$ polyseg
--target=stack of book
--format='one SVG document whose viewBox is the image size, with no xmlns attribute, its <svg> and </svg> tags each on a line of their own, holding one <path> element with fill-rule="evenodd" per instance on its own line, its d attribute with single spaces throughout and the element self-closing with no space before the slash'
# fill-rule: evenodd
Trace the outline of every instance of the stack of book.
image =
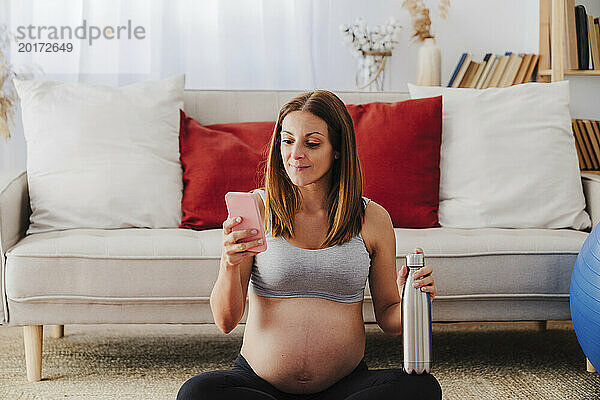
<svg viewBox="0 0 600 400">
<path fill-rule="evenodd" d="M 600 121 L 587 120 L 583 119 L 572 119 L 572 126 L 575 139 L 576 148 L 578 155 L 580 170 L 587 170 L 600 171 Z"/>
<path fill-rule="evenodd" d="M 510 52 L 506 52 L 502 57 L 492 53 L 487 53 L 481 62 L 474 61 L 471 54 L 467 53 L 463 53 L 447 87 L 484 89 L 490 87 L 505 87 L 528 82 L 537 76 L 537 69 L 539 58 L 539 54 L 518 54 Z"/>
<path fill-rule="evenodd" d="M 566 0 L 565 25 L 565 68 L 572 70 L 600 70 L 600 21 L 598 17 L 594 17 L 586 13 L 585 6 L 581 5 L 574 6 L 574 0 Z"/>
</svg>

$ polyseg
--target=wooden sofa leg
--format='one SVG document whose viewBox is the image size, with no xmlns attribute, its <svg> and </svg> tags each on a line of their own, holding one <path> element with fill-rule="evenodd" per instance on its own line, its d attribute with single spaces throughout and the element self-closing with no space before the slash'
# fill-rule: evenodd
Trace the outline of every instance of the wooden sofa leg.
<svg viewBox="0 0 600 400">
<path fill-rule="evenodd" d="M 534 321 L 535 323 L 536 330 L 542 332 L 547 330 L 547 321 L 545 320 L 541 320 L 543 321 Z"/>
<path fill-rule="evenodd" d="M 597 372 L 594 367 L 589 360 L 589 359 L 586 358 L 587 368 L 587 372 Z"/>
<path fill-rule="evenodd" d="M 25 355 L 27 375 L 28 382 L 41 381 L 42 361 L 43 329 L 43 325 L 31 325 L 29 326 L 24 326 L 24 339 Z"/>
<path fill-rule="evenodd" d="M 60 338 L 64 337 L 64 325 L 51 325 L 51 337 L 54 338 Z"/>
</svg>

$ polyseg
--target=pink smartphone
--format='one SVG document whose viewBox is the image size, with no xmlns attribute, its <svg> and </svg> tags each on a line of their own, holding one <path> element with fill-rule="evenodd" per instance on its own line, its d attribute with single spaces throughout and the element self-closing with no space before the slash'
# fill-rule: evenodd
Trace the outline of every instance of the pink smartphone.
<svg viewBox="0 0 600 400">
<path fill-rule="evenodd" d="M 264 243 L 247 250 L 258 253 L 266 250 L 266 240 L 262 221 L 258 204 L 253 194 L 244 192 L 228 192 L 225 196 L 225 200 L 228 211 L 228 219 L 234 217 L 242 216 L 242 222 L 233 227 L 233 231 L 249 229 L 255 229 L 259 232 L 256 235 L 241 239 L 239 242 L 247 242 L 256 240 L 262 238 Z"/>
</svg>

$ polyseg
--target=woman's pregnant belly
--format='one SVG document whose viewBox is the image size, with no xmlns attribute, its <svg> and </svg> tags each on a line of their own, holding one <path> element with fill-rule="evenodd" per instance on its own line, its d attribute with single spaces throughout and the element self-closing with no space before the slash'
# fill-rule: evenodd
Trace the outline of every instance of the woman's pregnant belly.
<svg viewBox="0 0 600 400">
<path fill-rule="evenodd" d="M 248 315 L 241 352 L 257 375 L 266 380 L 280 390 L 290 393 L 313 393 L 322 391 L 353 371 L 364 355 L 365 341 L 365 333 L 362 315 L 362 302 L 350 303 L 342 303 L 316 298 L 293 298 L 285 299 L 264 297 L 249 293 Z"/>
</svg>

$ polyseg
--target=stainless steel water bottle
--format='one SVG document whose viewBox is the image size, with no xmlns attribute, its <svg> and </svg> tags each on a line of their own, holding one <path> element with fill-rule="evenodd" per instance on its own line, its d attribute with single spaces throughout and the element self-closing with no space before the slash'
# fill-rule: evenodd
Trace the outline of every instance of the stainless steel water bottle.
<svg viewBox="0 0 600 400">
<path fill-rule="evenodd" d="M 413 274 L 425 265 L 423 250 L 412 253 L 406 255 L 406 265 L 408 269 L 408 274 L 406 282 L 403 289 L 402 299 L 403 353 L 404 357 L 403 366 L 405 371 L 409 374 L 414 372 L 418 374 L 427 373 L 431 373 L 431 353 L 432 349 L 431 338 L 431 303 L 429 293 L 421 291 L 421 288 L 413 288 L 414 281 Z"/>
</svg>

